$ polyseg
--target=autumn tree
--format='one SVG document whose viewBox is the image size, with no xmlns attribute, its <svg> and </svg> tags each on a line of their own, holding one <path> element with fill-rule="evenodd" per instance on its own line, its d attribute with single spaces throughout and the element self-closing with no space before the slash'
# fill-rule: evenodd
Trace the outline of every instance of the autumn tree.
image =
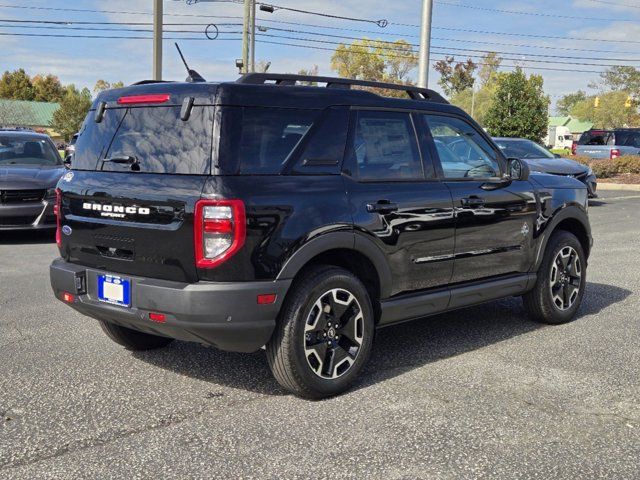
<svg viewBox="0 0 640 480">
<path fill-rule="evenodd" d="M 97 80 L 93 89 L 93 94 L 97 94 L 105 90 L 120 88 L 124 87 L 124 82 L 118 81 L 111 83 L 102 79 Z"/>
<path fill-rule="evenodd" d="M 600 74 L 600 81 L 590 85 L 590 86 L 595 88 L 599 87 L 603 90 L 620 91 L 624 91 L 631 95 L 638 97 L 640 96 L 640 69 L 632 66 L 614 66 L 605 71 Z"/>
<path fill-rule="evenodd" d="M 440 74 L 440 78 L 438 82 L 447 96 L 451 96 L 473 87 L 475 81 L 474 77 L 474 73 L 478 66 L 469 58 L 464 62 L 456 62 L 454 56 L 448 56 L 444 59 L 439 61 L 434 64 L 434 69 Z"/>
<path fill-rule="evenodd" d="M 497 75 L 503 59 L 495 52 L 489 52 L 482 57 L 479 68 L 478 75 L 481 87 L 486 86 L 495 81 Z"/>
<path fill-rule="evenodd" d="M 576 103 L 570 111 L 571 116 L 584 121 L 589 121 L 594 123 L 594 127 L 599 128 L 640 127 L 640 116 L 638 110 L 638 103 L 634 101 L 630 106 L 626 106 L 628 98 L 628 93 L 624 91 L 612 91 L 598 94 L 599 102 L 598 108 L 595 104 L 596 95 L 587 97 L 583 100 Z"/>
<path fill-rule="evenodd" d="M 527 77 L 521 68 L 517 67 L 515 71 L 508 73 L 499 73 L 497 79 L 495 97 L 486 115 L 485 125 L 493 136 L 522 137 L 538 142 L 546 135 L 548 123 L 549 98 L 543 92 L 543 78 L 539 75 L 531 75 Z"/>
<path fill-rule="evenodd" d="M 32 83 L 34 92 L 34 101 L 53 102 L 59 102 L 64 98 L 65 90 L 57 76 L 51 75 L 52 74 L 44 75 L 39 74 L 34 76 L 32 79 Z"/>
<path fill-rule="evenodd" d="M 18 69 L 12 72 L 6 70 L 0 79 L 0 98 L 19 100 L 34 100 L 35 94 L 34 87 L 31 79 L 26 73 L 24 69 Z"/>
<path fill-rule="evenodd" d="M 52 128 L 63 136 L 66 142 L 79 130 L 92 104 L 91 93 L 86 87 L 79 91 L 73 84 L 66 87 L 65 95 L 60 104 L 60 108 L 53 113 Z"/>
<path fill-rule="evenodd" d="M 564 95 L 557 101 L 556 105 L 556 109 L 559 115 L 566 116 L 570 115 L 571 112 L 575 105 L 583 101 L 587 98 L 587 93 L 581 90 L 576 91 L 578 92 L 571 93 Z"/>
<path fill-rule="evenodd" d="M 309 69 L 301 69 L 298 71 L 298 75 L 307 76 L 318 76 L 319 74 L 319 69 L 318 65 L 315 65 Z M 318 83 L 316 82 L 309 82 L 303 81 L 299 83 L 302 85 L 314 86 Z"/>
</svg>

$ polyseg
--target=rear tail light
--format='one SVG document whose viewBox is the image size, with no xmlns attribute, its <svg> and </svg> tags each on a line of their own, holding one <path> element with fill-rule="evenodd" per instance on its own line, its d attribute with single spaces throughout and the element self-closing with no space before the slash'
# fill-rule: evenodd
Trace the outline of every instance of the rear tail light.
<svg viewBox="0 0 640 480">
<path fill-rule="evenodd" d="M 246 220 L 244 203 L 240 200 L 200 200 L 195 204 L 194 224 L 195 258 L 197 268 L 213 268 L 219 265 L 235 254 L 244 244 L 246 236 Z"/>
<path fill-rule="evenodd" d="M 58 247 L 61 247 L 61 202 L 61 198 L 62 194 L 60 189 L 56 188 L 55 193 L 56 191 L 56 202 L 54 206 L 54 212 L 56 219 L 56 232 L 55 236 L 56 242 Z"/>
<path fill-rule="evenodd" d="M 576 155 L 577 153 L 577 145 L 578 145 L 577 141 L 573 141 L 571 149 L 571 153 L 572 155 Z"/>
<path fill-rule="evenodd" d="M 620 157 L 621 155 L 621 153 L 619 149 L 611 149 L 610 152 L 610 159 L 614 159 Z"/>
</svg>

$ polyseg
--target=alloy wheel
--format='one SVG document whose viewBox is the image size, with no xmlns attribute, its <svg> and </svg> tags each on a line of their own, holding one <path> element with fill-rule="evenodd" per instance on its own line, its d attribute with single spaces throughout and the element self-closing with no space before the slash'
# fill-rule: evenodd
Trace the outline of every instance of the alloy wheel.
<svg viewBox="0 0 640 480">
<path fill-rule="evenodd" d="M 550 278 L 550 286 L 552 301 L 559 310 L 566 310 L 572 307 L 578 297 L 582 281 L 582 269 L 579 255 L 573 247 L 569 246 L 565 246 L 559 251 L 554 260 L 551 267 Z"/>
<path fill-rule="evenodd" d="M 315 301 L 306 319 L 304 334 L 304 350 L 307 363 L 316 375 L 326 379 L 334 379 L 343 375 L 351 368 L 360 352 L 364 336 L 364 325 L 362 308 L 354 295 L 345 289 L 335 288 L 324 293 Z"/>
</svg>

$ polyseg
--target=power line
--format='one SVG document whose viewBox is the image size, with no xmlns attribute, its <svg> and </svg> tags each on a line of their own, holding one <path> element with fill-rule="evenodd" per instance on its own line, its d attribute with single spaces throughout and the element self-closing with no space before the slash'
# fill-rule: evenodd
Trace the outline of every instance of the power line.
<svg viewBox="0 0 640 480">
<path fill-rule="evenodd" d="M 500 9 L 496 9 L 484 7 L 480 7 L 475 5 L 469 5 L 440 0 L 435 0 L 438 4 L 477 10 L 503 14 L 534 16 L 549 18 L 556 18 L 580 20 L 605 21 L 611 22 L 613 21 L 636 22 L 638 21 L 633 19 L 617 18 L 588 17 L 580 16 L 574 16 L 558 14 L 550 14 L 538 12 L 525 12 L 513 10 Z"/>
<path fill-rule="evenodd" d="M 587 0 L 595 3 L 599 3 L 609 5 L 626 8 L 635 8 L 640 9 L 640 5 L 634 5 L 623 3 L 618 3 L 609 1 L 601 0 Z"/>
</svg>

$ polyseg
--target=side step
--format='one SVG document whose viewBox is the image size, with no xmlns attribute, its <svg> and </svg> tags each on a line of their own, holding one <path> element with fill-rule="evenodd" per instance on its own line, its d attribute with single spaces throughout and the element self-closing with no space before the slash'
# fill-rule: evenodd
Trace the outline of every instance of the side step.
<svg viewBox="0 0 640 480">
<path fill-rule="evenodd" d="M 522 295 L 535 285 L 536 273 L 527 273 L 471 284 L 413 294 L 404 295 L 381 302 L 381 317 L 378 327 L 384 326 L 427 316 L 510 296 Z"/>
</svg>

